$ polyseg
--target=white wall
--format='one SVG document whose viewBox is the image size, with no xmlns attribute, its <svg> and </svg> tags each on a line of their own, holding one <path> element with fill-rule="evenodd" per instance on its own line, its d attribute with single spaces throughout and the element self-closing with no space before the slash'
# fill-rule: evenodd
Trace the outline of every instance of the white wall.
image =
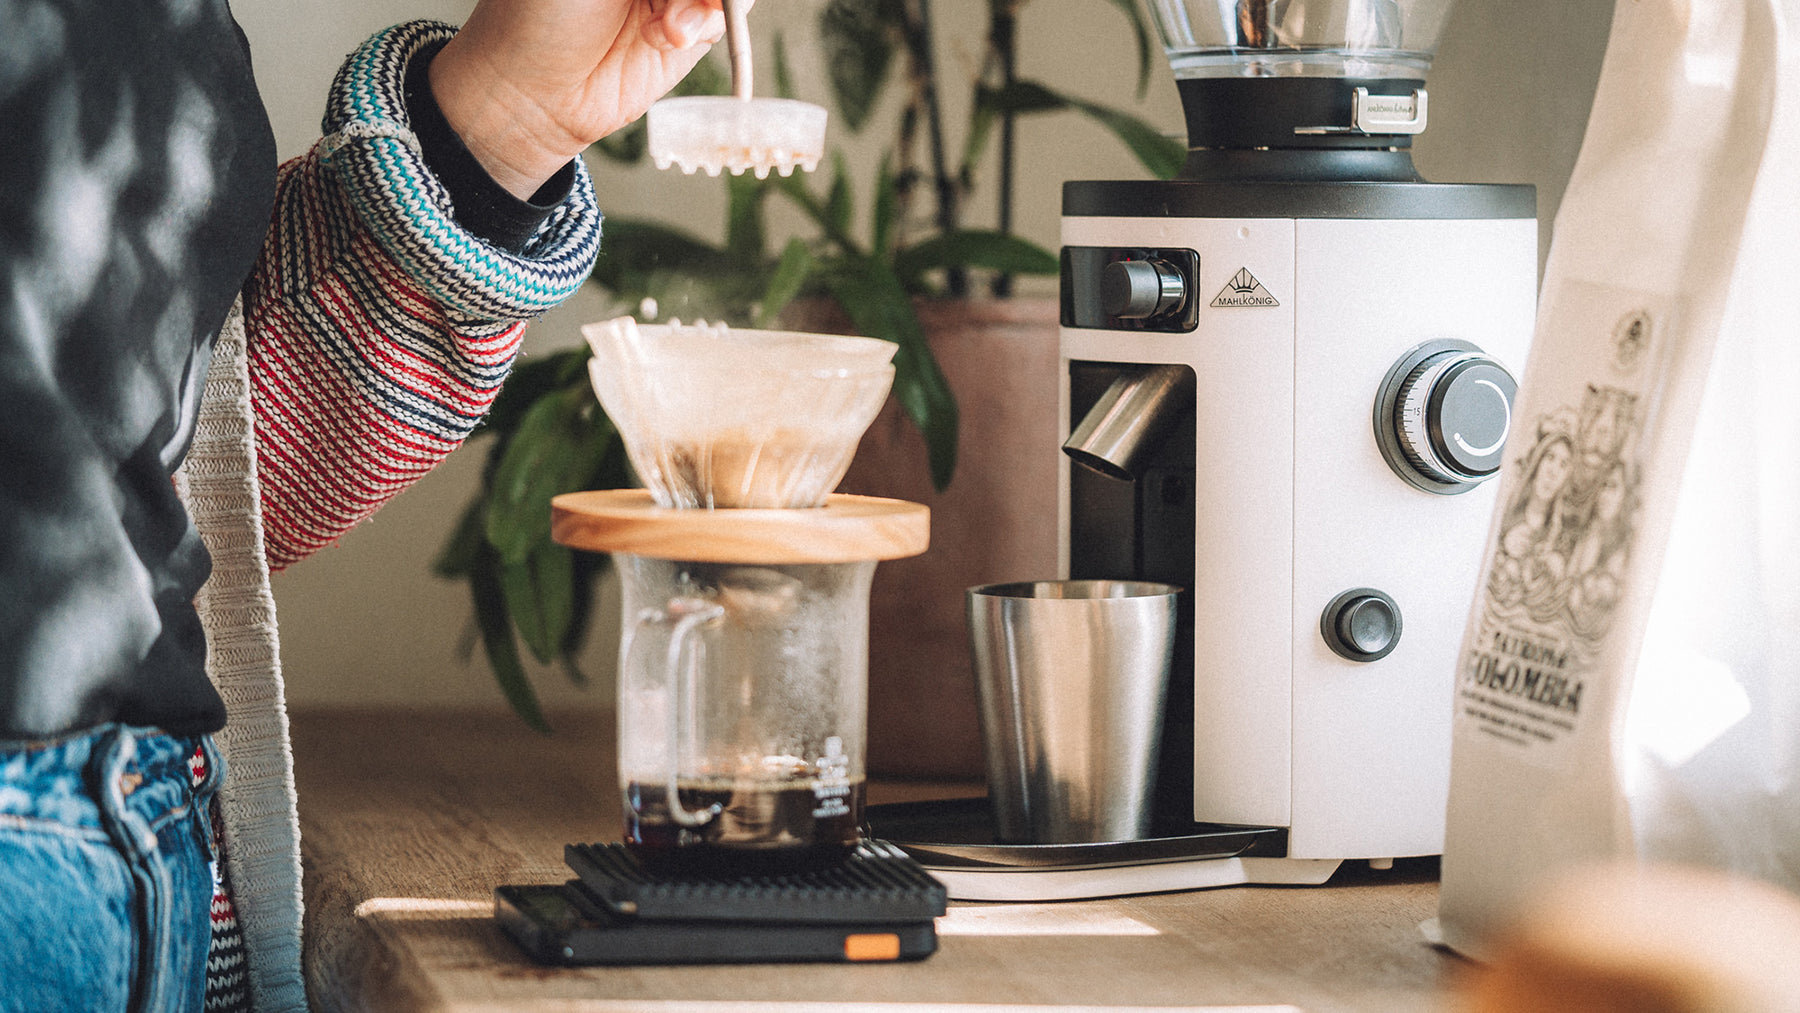
<svg viewBox="0 0 1800 1013">
<path fill-rule="evenodd" d="M 500 702 L 483 662 L 460 657 L 470 617 L 463 588 L 431 577 L 428 562 L 471 489 L 481 457 L 463 452 L 341 542 L 276 578 L 290 701 L 296 703 L 496 704 Z M 1545 237 L 1579 144 L 1610 19 L 1611 3 L 1558 0 L 1459 0 L 1431 78 L 1431 126 L 1417 145 L 1417 163 L 1432 180 L 1537 183 Z M 233 8 L 252 41 L 259 83 L 284 157 L 299 153 L 316 137 L 325 89 L 344 54 L 383 25 L 418 16 L 459 22 L 473 4 L 451 0 L 237 0 Z M 1170 133 L 1182 131 L 1181 115 L 1166 68 L 1160 66 L 1149 94 L 1140 105 L 1134 94 L 1135 60 L 1125 22 L 1110 5 L 1087 0 L 1036 0 L 1024 10 L 1022 72 L 1075 95 L 1137 110 Z M 1138 178 L 1142 171 L 1106 133 L 1074 114 L 1031 120 L 1022 127 L 1016 221 L 1019 232 L 1051 248 L 1057 243 L 1060 183 L 1069 178 Z M 717 180 L 594 164 L 603 207 L 622 216 L 655 213 L 697 233 L 719 236 L 723 201 Z M 800 91 L 819 98 L 819 71 L 807 42 L 820 0 L 759 0 L 752 22 L 760 42 L 779 24 L 788 35 Z M 939 0 L 941 60 L 970 74 L 984 4 Z M 575 343 L 578 324 L 609 312 L 591 291 L 532 325 L 525 354 Z M 604 678 L 588 692 L 574 690 L 553 670 L 534 680 L 551 705 L 599 703 L 610 690 Z M 878 136 L 848 143 L 857 180 L 869 180 L 884 140 Z M 612 647 L 602 626 L 586 661 L 588 669 L 605 676 Z"/>
</svg>

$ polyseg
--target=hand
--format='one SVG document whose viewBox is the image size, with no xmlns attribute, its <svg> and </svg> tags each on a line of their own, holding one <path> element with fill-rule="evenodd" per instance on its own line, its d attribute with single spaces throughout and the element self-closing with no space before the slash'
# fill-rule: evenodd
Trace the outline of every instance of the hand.
<svg viewBox="0 0 1800 1013">
<path fill-rule="evenodd" d="M 596 140 L 634 121 L 689 71 L 725 31 L 721 0 L 481 0 L 459 33 L 435 58 L 428 72 L 434 95 L 450 125 L 497 182 L 519 197 L 528 198 L 554 173 Z"/>
</svg>

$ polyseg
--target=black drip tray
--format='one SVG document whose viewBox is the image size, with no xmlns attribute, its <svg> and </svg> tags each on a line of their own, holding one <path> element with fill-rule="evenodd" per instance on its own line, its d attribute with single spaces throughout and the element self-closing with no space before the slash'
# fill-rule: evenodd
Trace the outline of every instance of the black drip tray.
<svg viewBox="0 0 1800 1013">
<path fill-rule="evenodd" d="M 879 841 L 863 841 L 842 864 L 816 871 L 770 876 L 660 876 L 649 873 L 621 843 L 565 845 L 565 860 L 594 897 L 617 912 L 645 921 L 739 921 L 773 923 L 851 923 L 928 921 L 946 912 L 946 888 L 903 850 Z"/>
<path fill-rule="evenodd" d="M 1260 841 L 1282 834 L 1279 828 L 1230 826 L 1204 827 L 1183 835 L 1101 843 L 1025 845 L 997 843 L 991 807 L 986 797 L 883 804 L 867 808 L 867 821 L 873 836 L 896 845 L 928 868 L 968 871 L 1039 871 L 1089 869 L 1235 857 Z"/>
</svg>

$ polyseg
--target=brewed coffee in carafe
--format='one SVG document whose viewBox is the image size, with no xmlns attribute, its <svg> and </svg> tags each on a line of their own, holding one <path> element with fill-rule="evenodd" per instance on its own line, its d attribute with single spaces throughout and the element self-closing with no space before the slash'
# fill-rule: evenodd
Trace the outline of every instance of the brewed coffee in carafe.
<svg viewBox="0 0 1800 1013">
<path fill-rule="evenodd" d="M 875 562 L 763 565 L 677 561 L 622 554 L 618 558 L 627 627 L 621 652 L 619 737 L 626 843 L 647 867 L 657 872 L 780 873 L 827 866 L 841 860 L 860 840 L 864 794 L 868 590 Z"/>
</svg>

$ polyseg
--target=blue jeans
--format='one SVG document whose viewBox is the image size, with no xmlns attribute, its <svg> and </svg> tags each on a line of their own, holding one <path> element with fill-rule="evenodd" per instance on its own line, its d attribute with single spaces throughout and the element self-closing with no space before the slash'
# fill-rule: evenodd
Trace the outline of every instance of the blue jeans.
<svg viewBox="0 0 1800 1013">
<path fill-rule="evenodd" d="M 98 1010 L 117 1011 L 199 1011 L 203 1004 L 216 854 L 208 807 L 224 772 L 211 738 L 175 738 L 155 730 L 113 724 L 45 743 L 0 742 L 0 930 L 0 1011 Z M 198 745 L 205 750 L 207 777 L 196 786 L 188 763 Z"/>
</svg>

